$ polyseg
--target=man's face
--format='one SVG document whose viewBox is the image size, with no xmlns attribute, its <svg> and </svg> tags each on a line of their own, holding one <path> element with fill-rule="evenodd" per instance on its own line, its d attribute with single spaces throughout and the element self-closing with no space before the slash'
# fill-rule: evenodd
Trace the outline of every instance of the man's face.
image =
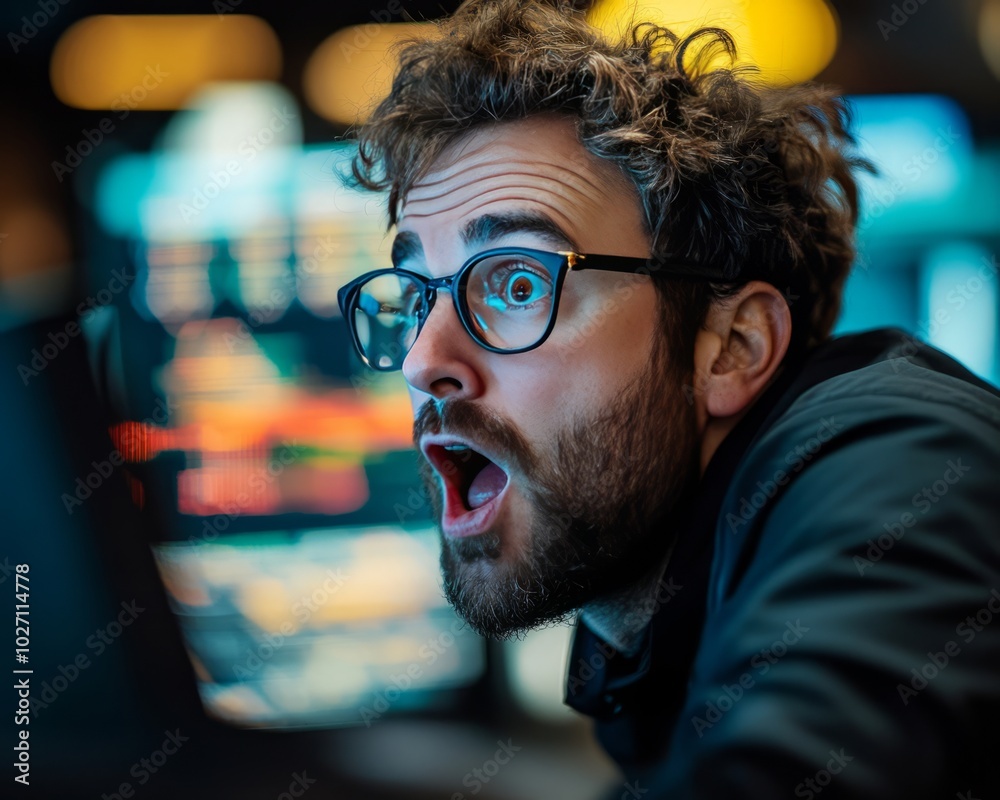
<svg viewBox="0 0 1000 800">
<path fill-rule="evenodd" d="M 442 528 L 442 566 L 448 598 L 473 627 L 484 634 L 502 638 L 563 617 L 597 595 L 636 577 L 664 554 L 673 538 L 669 513 L 680 492 L 696 474 L 695 416 L 679 390 L 682 381 L 664 338 L 659 301 L 650 278 L 594 270 L 569 273 L 562 290 L 556 324 L 548 339 L 536 349 L 518 354 L 491 353 L 475 343 L 462 326 L 450 297 L 442 293 L 403 365 L 416 411 L 414 435 L 422 454 L 421 469 Z M 394 248 L 395 264 L 434 277 L 453 274 L 470 256 L 490 247 L 516 246 L 647 258 L 650 250 L 635 189 L 612 165 L 589 154 L 579 143 L 570 121 L 550 115 L 474 131 L 449 148 L 405 198 Z"/>
</svg>

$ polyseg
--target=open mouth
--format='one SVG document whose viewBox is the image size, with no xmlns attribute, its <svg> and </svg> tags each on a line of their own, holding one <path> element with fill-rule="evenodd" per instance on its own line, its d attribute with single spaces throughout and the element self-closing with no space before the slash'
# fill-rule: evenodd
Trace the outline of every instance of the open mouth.
<svg viewBox="0 0 1000 800">
<path fill-rule="evenodd" d="M 476 535 L 486 531 L 498 513 L 501 500 L 509 481 L 507 472 L 497 463 L 465 442 L 450 437 L 433 436 L 425 438 L 422 444 L 422 452 L 441 477 L 444 488 L 445 499 L 442 526 L 446 535 L 460 537 Z"/>
</svg>

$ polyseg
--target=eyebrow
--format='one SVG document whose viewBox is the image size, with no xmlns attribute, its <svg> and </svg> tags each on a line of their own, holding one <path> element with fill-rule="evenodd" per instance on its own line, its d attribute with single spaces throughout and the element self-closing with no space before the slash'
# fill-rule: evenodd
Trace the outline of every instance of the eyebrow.
<svg viewBox="0 0 1000 800">
<path fill-rule="evenodd" d="M 568 234 L 547 216 L 539 213 L 520 211 L 485 214 L 468 222 L 461 231 L 462 240 L 468 246 L 476 246 L 485 244 L 509 234 L 522 233 L 529 233 L 537 235 L 547 240 L 556 247 L 574 250 L 578 249 Z"/>
<path fill-rule="evenodd" d="M 410 231 L 403 231 L 398 233 L 394 239 L 391 249 L 391 260 L 393 267 L 398 267 L 403 263 L 418 258 L 423 259 L 424 253 L 422 244 L 418 235 Z"/>
<path fill-rule="evenodd" d="M 521 211 L 506 212 L 486 214 L 469 221 L 459 233 L 466 247 L 481 246 L 507 235 L 519 233 L 527 233 L 540 236 L 559 249 L 580 250 L 572 238 L 559 226 L 544 214 Z M 396 235 L 391 248 L 391 259 L 394 267 L 414 259 L 424 259 L 424 250 L 419 236 L 411 231 L 402 231 Z"/>
</svg>

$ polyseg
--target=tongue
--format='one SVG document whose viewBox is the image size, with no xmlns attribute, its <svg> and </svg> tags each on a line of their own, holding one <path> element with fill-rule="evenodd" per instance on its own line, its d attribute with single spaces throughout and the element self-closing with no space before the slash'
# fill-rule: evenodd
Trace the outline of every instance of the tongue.
<svg viewBox="0 0 1000 800">
<path fill-rule="evenodd" d="M 503 489 L 507 481 L 507 477 L 504 471 L 495 464 L 491 462 L 479 472 L 470 485 L 468 493 L 468 504 L 470 509 L 477 509 L 496 497 Z"/>
</svg>

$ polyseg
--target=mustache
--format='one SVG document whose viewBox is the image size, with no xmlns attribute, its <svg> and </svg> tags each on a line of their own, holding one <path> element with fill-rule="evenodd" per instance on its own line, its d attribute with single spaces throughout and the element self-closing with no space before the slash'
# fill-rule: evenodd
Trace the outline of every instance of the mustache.
<svg viewBox="0 0 1000 800">
<path fill-rule="evenodd" d="M 446 432 L 481 445 L 491 451 L 508 457 L 519 470 L 529 475 L 536 466 L 539 460 L 525 436 L 511 423 L 498 414 L 471 401 L 460 399 L 447 400 L 440 402 L 432 399 L 424 402 L 418 411 L 413 426 L 413 440 L 421 459 L 425 460 L 419 446 L 420 439 L 425 435 Z"/>
</svg>

